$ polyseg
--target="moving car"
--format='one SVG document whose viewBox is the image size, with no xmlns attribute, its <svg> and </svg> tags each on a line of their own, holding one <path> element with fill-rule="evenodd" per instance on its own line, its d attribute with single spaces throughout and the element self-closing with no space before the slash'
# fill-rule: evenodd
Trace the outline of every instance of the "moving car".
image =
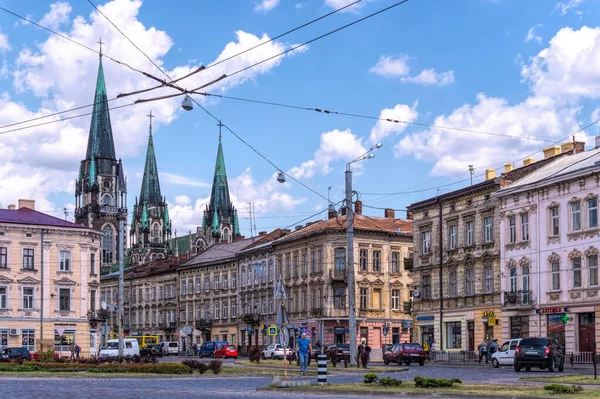
<svg viewBox="0 0 600 399">
<path fill-rule="evenodd" d="M 533 338 L 523 338 L 519 344 L 515 347 L 514 369 L 517 373 L 524 367 L 526 371 L 530 371 L 531 367 L 538 367 L 541 369 L 546 369 L 552 373 L 557 367 L 559 372 L 563 372 L 565 358 L 564 353 L 557 343 L 557 342 L 549 338 Z"/>
<path fill-rule="evenodd" d="M 117 357 L 119 354 L 119 339 L 110 339 L 106 343 L 101 345 L 100 348 L 99 357 Z M 140 355 L 139 346 L 138 341 L 133 338 L 125 338 L 123 341 L 124 345 L 123 350 L 123 356 L 131 356 Z"/>
<path fill-rule="evenodd" d="M 505 342 L 501 346 L 498 351 L 492 354 L 492 364 L 494 368 L 498 368 L 501 365 L 514 365 L 514 360 L 516 347 L 518 346 L 522 339 L 512 339 Z"/>
<path fill-rule="evenodd" d="M 162 357 L 163 355 L 162 349 L 161 345 L 157 344 L 153 345 L 148 345 L 140 350 L 140 356 L 147 356 Z"/>
<path fill-rule="evenodd" d="M 215 351 L 214 351 L 212 356 L 215 358 L 233 358 L 237 359 L 238 355 L 238 351 L 236 346 L 232 345 L 219 345 Z"/>
<path fill-rule="evenodd" d="M 16 359 L 31 360 L 31 355 L 28 349 L 23 347 L 18 348 L 6 348 L 0 351 L 0 358 L 7 359 L 11 360 Z"/>
<path fill-rule="evenodd" d="M 338 343 L 334 344 L 328 344 L 325 349 L 325 353 L 327 354 L 327 358 L 330 359 L 334 357 L 339 361 L 343 361 L 344 357 L 347 357 L 349 360 L 350 350 L 350 344 L 344 343 Z"/>
<path fill-rule="evenodd" d="M 387 365 L 390 363 L 395 362 L 399 365 L 403 363 L 409 365 L 413 362 L 418 362 L 420 366 L 424 366 L 426 359 L 426 354 L 422 346 L 417 343 L 404 343 L 402 344 L 395 344 L 390 351 L 384 353 L 384 364 Z"/>
<path fill-rule="evenodd" d="M 284 359 L 284 347 L 280 344 L 272 344 L 265 348 L 262 352 L 262 359 Z M 289 348 L 285 350 L 288 354 L 290 353 L 290 349 Z"/>
<path fill-rule="evenodd" d="M 205 357 L 214 357 L 214 353 L 220 345 L 228 345 L 228 342 L 218 341 L 217 342 L 213 341 L 206 341 L 208 342 L 204 342 L 201 346 L 197 348 L 197 353 L 200 358 Z"/>
</svg>

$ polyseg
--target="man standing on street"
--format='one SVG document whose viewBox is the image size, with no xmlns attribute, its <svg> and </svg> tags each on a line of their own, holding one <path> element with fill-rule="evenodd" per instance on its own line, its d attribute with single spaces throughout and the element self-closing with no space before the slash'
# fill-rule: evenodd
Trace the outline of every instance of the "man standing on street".
<svg viewBox="0 0 600 399">
<path fill-rule="evenodd" d="M 297 340 L 297 351 L 300 363 L 300 369 L 302 376 L 306 376 L 309 351 L 312 351 L 310 340 L 306 337 L 306 333 L 303 332 L 300 339 Z"/>
</svg>

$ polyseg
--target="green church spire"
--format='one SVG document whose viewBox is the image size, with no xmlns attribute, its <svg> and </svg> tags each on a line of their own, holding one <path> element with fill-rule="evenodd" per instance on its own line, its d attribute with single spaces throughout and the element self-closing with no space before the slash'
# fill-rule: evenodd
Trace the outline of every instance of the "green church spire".
<svg viewBox="0 0 600 399">
<path fill-rule="evenodd" d="M 92 155 L 89 165 L 88 178 L 88 183 L 90 187 L 94 185 L 96 182 L 96 178 L 97 174 L 96 167 L 95 157 Z"/>
<path fill-rule="evenodd" d="M 239 221 L 238 218 L 237 209 L 234 214 L 233 233 L 234 237 L 240 235 Z"/>
<path fill-rule="evenodd" d="M 219 233 L 219 227 L 218 212 L 214 212 L 213 214 L 212 229 L 213 234 L 215 234 Z"/>
<path fill-rule="evenodd" d="M 160 203 L 162 201 L 162 197 L 160 187 L 156 160 L 153 142 L 152 129 L 152 124 L 151 120 L 154 117 L 150 111 L 149 115 L 150 119 L 149 135 L 145 166 L 142 184 L 140 196 L 140 202 L 144 203 L 146 202 L 153 205 Z"/>
<path fill-rule="evenodd" d="M 89 136 L 88 140 L 87 153 L 86 158 L 89 159 L 93 156 L 97 158 L 116 160 L 114 144 L 110 119 L 108 101 L 102 63 L 102 59 L 100 55 L 97 79 Z M 101 173 L 105 173 L 103 170 Z"/>
<path fill-rule="evenodd" d="M 141 221 L 140 223 L 142 228 L 144 228 L 148 227 L 148 214 L 146 204 L 144 201 L 141 216 Z"/>
<path fill-rule="evenodd" d="M 168 205 L 165 205 L 163 217 L 163 223 L 164 229 L 169 230 L 170 228 L 170 219 L 168 209 Z"/>
<path fill-rule="evenodd" d="M 231 207 L 230 201 L 227 178 L 224 158 L 221 140 L 221 134 L 219 131 L 219 140 L 218 149 L 213 182 L 210 202 L 209 207 L 210 211 L 227 210 Z"/>
</svg>

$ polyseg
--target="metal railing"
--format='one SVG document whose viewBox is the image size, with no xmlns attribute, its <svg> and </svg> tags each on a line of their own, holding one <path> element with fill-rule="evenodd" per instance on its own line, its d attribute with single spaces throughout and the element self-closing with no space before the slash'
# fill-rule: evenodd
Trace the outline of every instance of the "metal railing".
<svg viewBox="0 0 600 399">
<path fill-rule="evenodd" d="M 467 363 L 478 362 L 478 352 L 474 351 L 467 351 L 461 350 L 459 351 L 431 351 L 429 354 L 429 360 L 434 362 L 457 363 Z"/>
<path fill-rule="evenodd" d="M 519 290 L 517 291 L 504 291 L 504 306 L 530 306 L 536 304 L 532 298 L 532 290 Z"/>
<path fill-rule="evenodd" d="M 568 360 L 572 367 L 575 364 L 594 364 L 594 359 L 596 364 L 600 364 L 600 354 L 596 354 L 595 352 L 572 352 L 566 356 L 568 356 Z"/>
</svg>

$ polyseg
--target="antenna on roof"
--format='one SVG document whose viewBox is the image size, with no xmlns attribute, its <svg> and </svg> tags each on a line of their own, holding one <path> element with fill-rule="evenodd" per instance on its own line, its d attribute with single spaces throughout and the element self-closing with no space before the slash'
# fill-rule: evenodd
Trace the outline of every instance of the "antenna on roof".
<svg viewBox="0 0 600 399">
<path fill-rule="evenodd" d="M 65 218 L 65 220 L 68 220 L 68 217 L 69 213 L 66 207 L 64 207 L 63 210 Z"/>
<path fill-rule="evenodd" d="M 474 168 L 472 164 L 470 165 L 468 165 L 468 169 L 470 174 L 470 185 L 474 184 L 473 183 Z"/>
</svg>

